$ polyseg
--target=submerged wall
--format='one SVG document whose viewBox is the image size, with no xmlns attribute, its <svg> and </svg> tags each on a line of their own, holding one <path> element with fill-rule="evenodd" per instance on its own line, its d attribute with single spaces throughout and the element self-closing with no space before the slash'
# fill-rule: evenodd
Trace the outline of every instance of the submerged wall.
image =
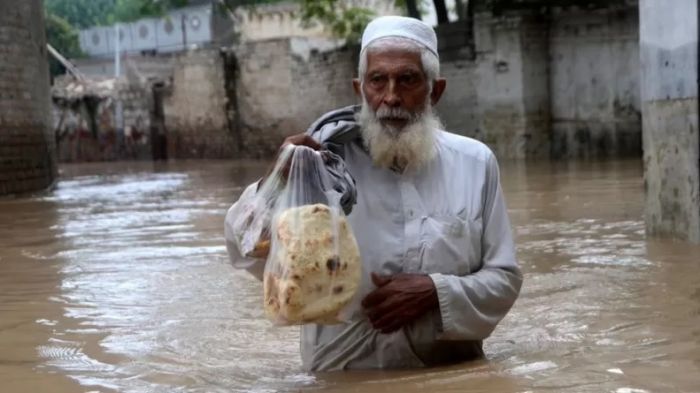
<svg viewBox="0 0 700 393">
<path fill-rule="evenodd" d="M 700 20 L 697 0 L 675 0 L 673 8 L 664 0 L 641 0 L 640 9 L 643 133 L 646 199 L 645 218 L 648 233 L 652 235 L 671 236 L 700 243 L 700 139 L 698 131 L 700 115 L 698 97 L 698 78 L 700 74 L 700 64 L 698 60 L 698 31 Z"/>
<path fill-rule="evenodd" d="M 51 185 L 57 175 L 55 145 L 52 130 L 50 126 L 50 108 L 49 77 L 44 26 L 43 6 L 41 0 L 0 0 L 0 72 L 0 195 L 39 190 Z"/>
</svg>

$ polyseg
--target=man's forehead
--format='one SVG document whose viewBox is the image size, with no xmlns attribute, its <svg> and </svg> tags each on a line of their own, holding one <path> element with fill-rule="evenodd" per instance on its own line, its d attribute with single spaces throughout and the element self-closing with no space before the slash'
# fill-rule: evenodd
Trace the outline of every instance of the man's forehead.
<svg viewBox="0 0 700 393">
<path fill-rule="evenodd" d="M 405 48 L 398 48 L 384 47 L 384 48 L 373 50 L 369 50 L 367 53 L 367 71 L 380 68 L 384 69 L 388 68 L 395 69 L 414 69 L 419 71 L 422 70 L 422 66 L 421 55 L 419 51 L 412 50 Z"/>
</svg>

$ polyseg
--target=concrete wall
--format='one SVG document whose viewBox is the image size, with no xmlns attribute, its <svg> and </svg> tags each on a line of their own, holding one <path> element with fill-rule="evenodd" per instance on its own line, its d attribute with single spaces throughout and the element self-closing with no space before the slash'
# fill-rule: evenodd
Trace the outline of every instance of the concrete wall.
<svg viewBox="0 0 700 393">
<path fill-rule="evenodd" d="M 441 44 L 442 73 L 448 80 L 448 87 L 436 110 L 449 131 L 479 139 L 490 145 L 500 158 L 567 158 L 641 156 L 641 129 L 639 91 L 639 53 L 637 39 L 637 13 L 634 7 L 608 10 L 560 10 L 549 16 L 522 11 L 500 16 L 481 14 L 476 18 L 474 54 L 463 41 L 458 46 L 445 44 L 467 33 L 460 25 L 438 30 Z M 284 136 L 303 129 L 319 114 L 329 109 L 355 102 L 348 82 L 354 74 L 356 59 L 352 54 L 320 49 L 312 57 L 297 48 L 312 45 L 313 40 L 291 39 L 287 45 L 286 40 L 271 40 L 245 44 L 237 54 L 241 69 L 238 93 L 242 123 L 243 146 L 254 156 L 269 154 Z M 311 93 L 298 94 L 299 89 L 312 89 Z"/>
<path fill-rule="evenodd" d="M 577 10 L 553 12 L 550 33 L 550 73 L 552 128 L 552 156 L 557 157 L 618 157 L 631 156 L 638 157 L 641 153 L 641 119 L 639 73 L 639 16 L 636 8 L 625 8 L 617 10 L 604 9 L 583 11 Z"/>
<path fill-rule="evenodd" d="M 547 63 L 547 25 L 538 17 L 526 14 L 494 18 L 489 15 L 482 14 L 477 17 L 475 26 L 476 70 L 474 77 L 476 81 L 478 107 L 479 129 L 476 137 L 491 146 L 499 158 L 547 157 L 549 150 L 549 97 Z"/>
<path fill-rule="evenodd" d="M 700 243 L 700 154 L 698 84 L 700 69 L 698 61 L 698 32 L 700 20 L 697 0 L 675 0 L 673 8 L 664 0 L 641 0 L 640 5 L 640 25 L 643 134 L 646 197 L 645 218 L 648 233 L 654 235 L 671 236 Z"/>
<path fill-rule="evenodd" d="M 309 26 L 303 26 L 299 18 L 295 17 L 299 12 L 299 8 L 297 4 L 289 3 L 282 3 L 280 4 L 275 4 L 252 7 L 241 7 L 236 11 L 239 21 L 238 30 L 241 41 L 245 42 L 287 38 L 292 36 L 299 37 L 323 37 L 327 35 L 321 25 Z"/>
<path fill-rule="evenodd" d="M 447 80 L 447 87 L 440 101 L 435 109 L 446 129 L 454 133 L 476 138 L 481 138 L 479 121 L 477 89 L 476 85 L 478 81 L 474 76 L 476 72 L 476 63 L 469 59 L 454 59 L 450 61 L 443 61 L 441 65 L 441 73 Z"/>
<path fill-rule="evenodd" d="M 442 73 L 448 80 L 448 89 L 437 109 L 448 130 L 482 140 L 491 146 L 500 158 L 575 158 L 641 156 L 641 121 L 639 91 L 639 70 L 638 15 L 634 6 L 610 9 L 584 10 L 570 8 L 559 9 L 548 15 L 525 11 L 512 12 L 497 16 L 487 13 L 477 14 L 475 21 L 474 59 L 464 56 L 443 56 Z"/>
<path fill-rule="evenodd" d="M 443 74 L 448 80 L 448 89 L 436 109 L 447 130 L 479 139 L 490 145 L 500 158 L 575 158 L 641 156 L 641 131 L 639 87 L 639 56 L 637 10 L 631 6 L 618 6 L 604 9 L 555 8 L 551 13 L 523 10 L 512 10 L 501 15 L 477 14 L 473 46 L 466 25 L 455 23 L 438 28 Z M 166 126 L 169 132 L 170 157 L 260 157 L 272 155 L 284 136 L 303 131 L 322 112 L 356 102 L 350 86 L 357 64 L 356 51 L 339 48 L 337 41 L 321 38 L 290 37 L 245 42 L 234 49 L 235 56 L 222 56 L 216 51 L 202 50 L 171 57 L 133 57 L 124 63 L 131 80 L 171 80 L 172 92 L 166 100 Z M 263 19 L 276 16 L 274 6 L 260 10 Z M 103 70 L 111 67 L 111 62 L 102 64 Z M 252 11 L 248 17 L 258 18 Z"/>
<path fill-rule="evenodd" d="M 217 50 L 200 50 L 182 54 L 177 60 L 170 92 L 164 99 L 163 106 L 167 133 L 168 157 L 175 158 L 233 158 L 235 148 L 234 135 L 229 123 L 228 108 L 228 98 L 226 88 L 226 78 L 223 55 Z"/>
<path fill-rule="evenodd" d="M 127 75 L 131 78 L 154 79 L 165 80 L 173 76 L 177 55 L 171 54 L 160 54 L 153 56 L 147 55 L 131 54 L 122 56 L 121 67 L 122 75 Z M 79 70 L 88 77 L 97 78 L 113 77 L 115 73 L 114 70 L 114 58 L 85 58 L 72 60 Z"/>
<path fill-rule="evenodd" d="M 46 57 L 43 8 L 41 0 L 0 0 L 0 72 L 0 195 L 42 189 L 52 184 L 57 174 L 54 139 L 50 127 L 49 82 L 48 63 Z"/>
<path fill-rule="evenodd" d="M 336 50 L 327 42 L 303 38 L 292 38 L 247 43 L 241 46 L 236 54 L 240 72 L 236 88 L 236 92 L 240 116 L 239 125 L 242 138 L 242 154 L 254 157 L 269 157 L 274 154 L 285 137 L 297 133 L 304 132 L 311 122 L 327 111 L 354 103 L 351 81 L 355 73 L 356 63 L 354 52 L 347 49 Z"/>
<path fill-rule="evenodd" d="M 479 130 L 479 120 L 476 81 L 474 77 L 476 70 L 475 55 L 472 49 L 472 38 L 469 32 L 469 26 L 463 22 L 455 22 L 436 27 L 441 63 L 441 75 L 448 80 L 446 89 L 440 101 L 435 109 L 446 129 L 458 134 L 476 137 Z"/>
<path fill-rule="evenodd" d="M 300 6 L 294 2 L 290 1 L 276 4 L 262 5 L 238 8 L 236 12 L 239 21 L 237 28 L 241 42 L 262 41 L 273 39 L 284 39 L 292 37 L 323 38 L 331 38 L 331 34 L 320 24 L 305 25 L 299 18 Z M 384 0 L 345 0 L 346 5 L 372 9 L 376 15 L 395 15 L 402 12 L 394 6 L 393 2 Z"/>
</svg>

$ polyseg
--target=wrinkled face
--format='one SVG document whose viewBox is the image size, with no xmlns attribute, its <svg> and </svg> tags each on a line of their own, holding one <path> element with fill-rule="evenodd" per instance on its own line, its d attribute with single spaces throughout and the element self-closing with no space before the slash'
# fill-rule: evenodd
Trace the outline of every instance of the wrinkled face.
<svg viewBox="0 0 700 393">
<path fill-rule="evenodd" d="M 383 49 L 379 51 L 368 51 L 367 56 L 367 66 L 364 81 L 361 86 L 363 96 L 372 111 L 376 113 L 378 119 L 383 126 L 398 130 L 402 129 L 422 114 L 428 103 L 430 92 L 430 84 L 423 71 L 420 53 L 403 49 Z"/>
</svg>

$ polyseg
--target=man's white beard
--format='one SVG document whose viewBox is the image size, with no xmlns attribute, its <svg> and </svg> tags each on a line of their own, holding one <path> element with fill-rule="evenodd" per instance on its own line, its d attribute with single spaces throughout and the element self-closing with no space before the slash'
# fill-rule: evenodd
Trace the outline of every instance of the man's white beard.
<svg viewBox="0 0 700 393">
<path fill-rule="evenodd" d="M 412 114 L 399 108 L 380 107 L 375 113 L 363 97 L 363 103 L 358 118 L 364 143 L 375 165 L 400 172 L 419 169 L 431 161 L 437 153 L 435 142 L 437 130 L 443 128 L 440 120 L 433 112 L 429 101 L 421 113 Z M 408 119 L 409 123 L 401 129 L 383 125 L 379 120 L 384 117 L 398 117 Z"/>
</svg>

